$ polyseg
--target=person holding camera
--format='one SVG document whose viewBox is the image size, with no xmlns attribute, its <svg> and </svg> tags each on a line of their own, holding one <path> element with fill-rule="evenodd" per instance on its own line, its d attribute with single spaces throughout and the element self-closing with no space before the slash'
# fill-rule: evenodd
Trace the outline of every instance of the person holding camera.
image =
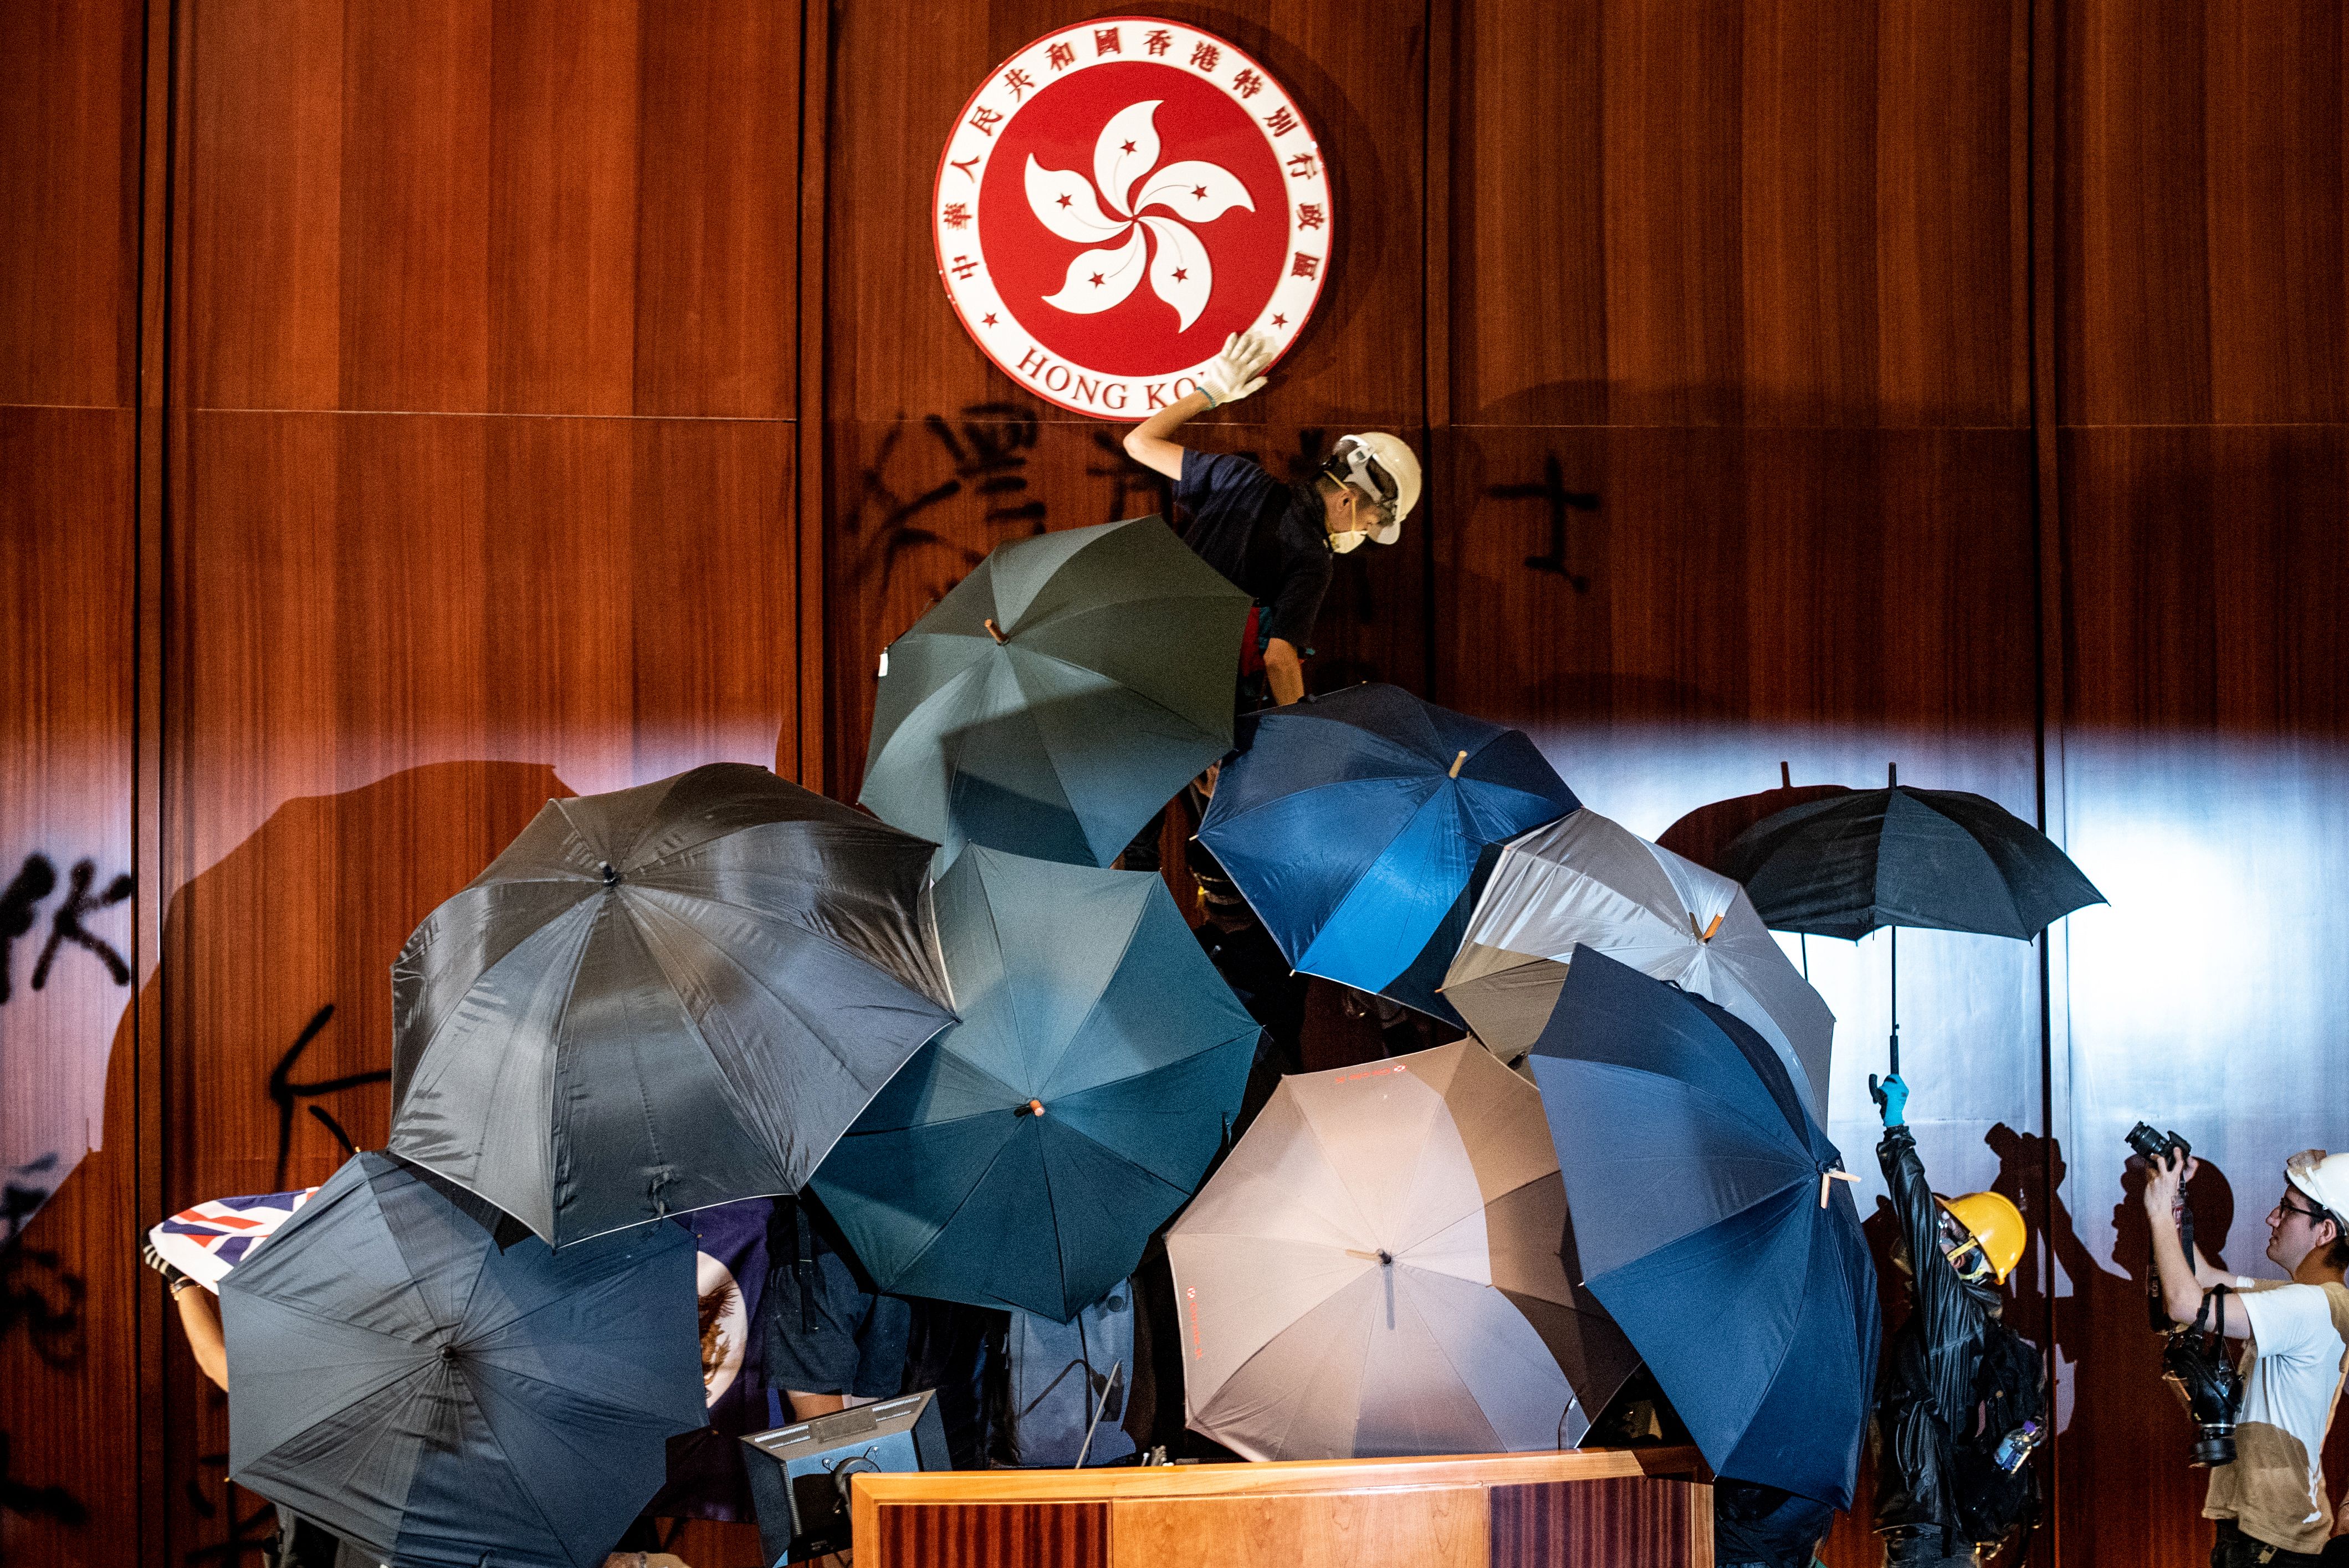
<svg viewBox="0 0 2349 1568">
<path fill-rule="evenodd" d="M 1946 1201 L 1932 1193 L 1905 1118 L 1908 1087 L 1898 1074 L 1868 1083 L 1886 1130 L 1877 1150 L 1902 1234 L 1896 1260 L 1910 1276 L 1913 1309 L 1888 1346 L 1877 1409 L 1878 1522 L 1889 1568 L 1973 1564 L 2035 1519 L 2039 1492 L 2028 1461 L 2043 1433 L 2044 1372 L 2039 1351 L 2002 1322 L 2003 1285 L 2028 1244 L 2027 1228 L 2016 1206 L 1998 1192 L 1978 1192 Z"/>
<path fill-rule="evenodd" d="M 2341 1215 L 2349 1209 L 2349 1155 L 2307 1150 L 2285 1161 L 2282 1194 L 2268 1214 L 2267 1256 L 2291 1277 L 2283 1282 L 2225 1275 L 2180 1237 L 2181 1192 L 2199 1164 L 2181 1147 L 2168 1147 L 2148 1159 L 2143 1202 L 2148 1216 L 2155 1271 L 2168 1316 L 2181 1326 L 2211 1319 L 2227 1338 L 2246 1339 L 2233 1438 L 2235 1460 L 2213 1464 L 2203 1513 L 2217 1522 L 2211 1568 L 2285 1567 L 2318 1563 L 2334 1523 L 2322 1471 L 2322 1447 L 2349 1355 L 2349 1231 Z"/>
</svg>

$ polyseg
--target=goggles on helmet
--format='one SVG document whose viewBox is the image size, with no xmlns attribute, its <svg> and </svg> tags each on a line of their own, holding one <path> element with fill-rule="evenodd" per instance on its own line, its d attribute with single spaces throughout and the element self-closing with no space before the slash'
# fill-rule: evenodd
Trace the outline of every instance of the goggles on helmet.
<svg viewBox="0 0 2349 1568">
<path fill-rule="evenodd" d="M 1392 523 L 1400 491 L 1397 481 L 1377 462 L 1366 447 L 1350 437 L 1341 439 L 1321 466 L 1319 471 L 1357 492 L 1361 499 L 1376 510 L 1380 528 Z"/>
</svg>

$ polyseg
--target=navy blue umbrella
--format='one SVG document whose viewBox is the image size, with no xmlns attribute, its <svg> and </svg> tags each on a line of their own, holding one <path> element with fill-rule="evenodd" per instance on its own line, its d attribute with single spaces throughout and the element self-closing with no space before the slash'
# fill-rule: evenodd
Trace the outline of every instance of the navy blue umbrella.
<svg viewBox="0 0 2349 1568">
<path fill-rule="evenodd" d="M 1577 810 L 1579 801 L 1523 733 L 1439 707 L 1392 686 L 1369 684 L 1242 718 L 1239 756 L 1225 765 L 1199 835 L 1250 903 L 1293 968 L 1386 995 L 1464 1029 L 1457 1013 L 1437 994 L 1501 842 Z"/>
<path fill-rule="evenodd" d="M 1754 1029 L 1725 1010 L 1584 946 L 1576 947 L 1557 1006 L 1528 1057 L 1557 1143 L 1584 1282 L 1632 1341 L 1715 1470 L 1848 1508 L 1871 1395 L 1878 1344 L 1874 1272 L 1838 1151 L 1810 1115 L 1775 1052 Z"/>
<path fill-rule="evenodd" d="M 422 1568 L 593 1568 L 663 1481 L 667 1439 L 706 1424 L 692 1237 L 673 1223 L 636 1227 L 553 1251 L 528 1233 L 502 1252 L 492 1236 L 498 1212 L 465 1191 L 379 1152 L 348 1161 L 291 1221 L 222 1282 L 222 1312 L 230 1377 L 230 1479 L 363 1548 L 367 1560 Z"/>
</svg>

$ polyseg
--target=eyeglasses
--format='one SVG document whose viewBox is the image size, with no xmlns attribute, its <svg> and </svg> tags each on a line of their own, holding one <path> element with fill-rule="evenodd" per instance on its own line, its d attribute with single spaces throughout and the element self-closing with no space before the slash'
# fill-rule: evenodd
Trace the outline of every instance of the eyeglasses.
<svg viewBox="0 0 2349 1568">
<path fill-rule="evenodd" d="M 2287 1196 L 2278 1202 L 2277 1208 L 2282 1213 L 2302 1216 L 2312 1223 L 2332 1221 L 2339 1229 L 2340 1222 L 2331 1211 L 2324 1209 L 2306 1209 L 2295 1206 Z"/>
</svg>

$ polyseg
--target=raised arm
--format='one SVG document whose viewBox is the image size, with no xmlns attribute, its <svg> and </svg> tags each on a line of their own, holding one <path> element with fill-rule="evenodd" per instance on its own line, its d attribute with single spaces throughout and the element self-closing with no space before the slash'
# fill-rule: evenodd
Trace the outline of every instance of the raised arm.
<svg viewBox="0 0 2349 1568">
<path fill-rule="evenodd" d="M 1171 438 L 1173 433 L 1199 414 L 1250 396 L 1267 385 L 1262 372 L 1272 357 L 1273 344 L 1253 331 L 1246 335 L 1233 335 L 1200 377 L 1200 388 L 1181 397 L 1129 431 L 1123 441 L 1125 451 L 1137 461 L 1172 480 L 1181 480 L 1184 447 Z"/>
<path fill-rule="evenodd" d="M 2200 1311 L 2205 1288 L 2206 1260 L 2187 1258 L 2176 1217 L 2179 1189 L 2199 1166 L 2199 1162 L 2179 1155 L 2149 1163 L 2143 1201 L 2148 1218 L 2153 1265 L 2161 1286 L 2164 1304 L 2172 1321 L 2190 1324 Z M 2223 1299 L 2223 1331 L 2229 1338 L 2243 1338 L 2251 1333 L 2249 1315 L 2232 1295 Z"/>
</svg>

